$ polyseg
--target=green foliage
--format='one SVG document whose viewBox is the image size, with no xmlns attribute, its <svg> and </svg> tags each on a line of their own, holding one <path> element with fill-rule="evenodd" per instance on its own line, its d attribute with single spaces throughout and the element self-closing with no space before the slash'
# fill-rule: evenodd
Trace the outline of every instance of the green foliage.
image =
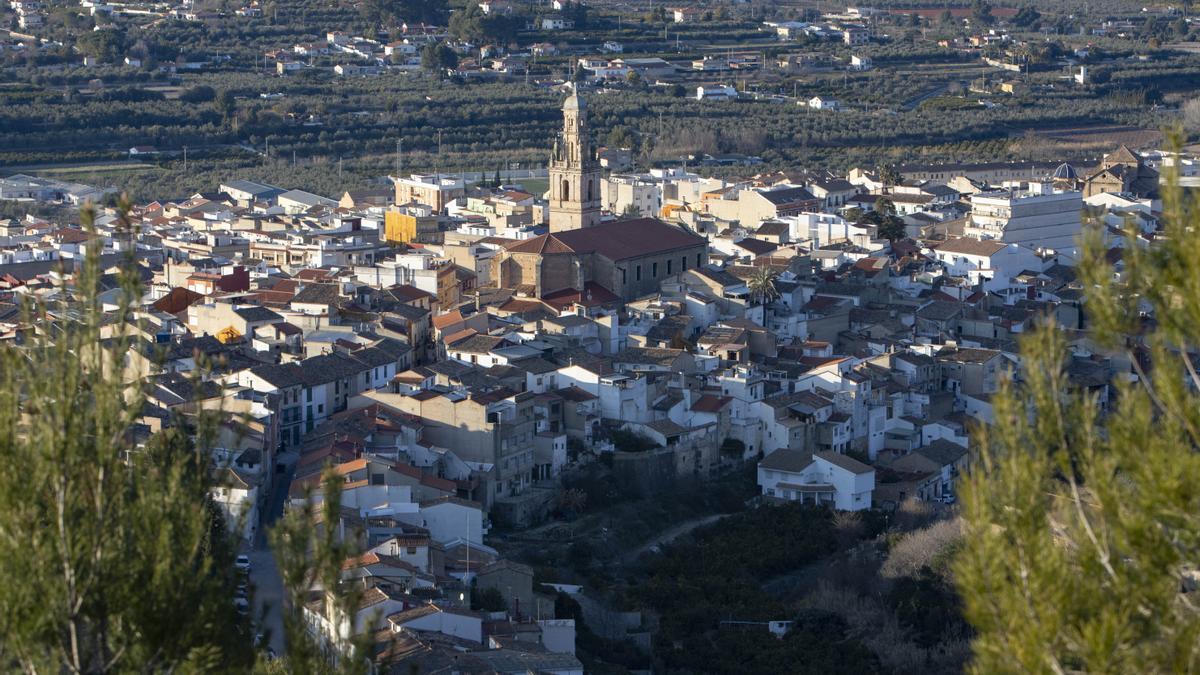
<svg viewBox="0 0 1200 675">
<path fill-rule="evenodd" d="M 751 297 L 760 303 L 765 304 L 779 296 L 775 283 L 779 273 L 773 268 L 766 266 L 760 266 L 755 268 L 746 282 Z"/>
<path fill-rule="evenodd" d="M 237 105 L 234 97 L 231 91 L 227 89 L 222 89 L 216 96 L 213 101 L 213 109 L 222 116 L 222 118 L 227 120 L 233 117 L 237 109 Z"/>
<path fill-rule="evenodd" d="M 80 36 L 75 45 L 84 55 L 93 57 L 102 62 L 111 63 L 119 61 L 123 53 L 125 38 L 123 33 L 115 29 L 105 29 L 101 30 L 90 31 Z"/>
<path fill-rule="evenodd" d="M 471 593 L 471 608 L 475 610 L 480 610 L 490 612 L 496 612 L 508 610 L 508 604 L 503 594 L 499 589 L 492 587 L 480 590 L 473 586 Z"/>
<path fill-rule="evenodd" d="M 684 636 L 681 648 L 670 653 L 670 665 L 685 672 L 726 673 L 759 673 L 766 674 L 789 673 L 800 675 L 836 672 L 869 674 L 884 672 L 877 658 L 860 642 L 849 635 L 847 623 L 835 614 L 811 612 L 805 614 L 784 637 L 778 638 L 768 632 L 765 625 L 726 628 L 713 636 L 703 635 Z"/>
<path fill-rule="evenodd" d="M 985 0 L 975 0 L 972 4 L 972 20 L 986 26 L 995 22 L 995 18 L 993 14 L 991 5 Z"/>
<path fill-rule="evenodd" d="M 458 66 L 458 54 L 444 42 L 426 44 L 420 51 L 422 68 L 434 72 L 444 72 Z"/>
<path fill-rule="evenodd" d="M 1164 190 L 1164 235 L 1151 247 L 1126 247 L 1119 281 L 1107 259 L 1100 231 L 1088 231 L 1078 272 L 1087 292 L 1087 316 L 1098 351 L 1127 366 L 1138 378 L 1118 381 L 1111 411 L 1088 390 L 1072 386 L 1064 359 L 1067 348 L 1063 334 L 1053 325 L 1035 331 L 1021 342 L 1023 380 L 1005 384 L 993 401 L 995 423 L 983 430 L 981 460 L 959 489 L 966 524 L 964 546 L 955 564 L 956 581 L 964 597 L 967 617 L 979 634 L 974 643 L 974 672 L 1003 673 L 1098 672 L 1191 672 L 1200 668 L 1200 616 L 1191 593 L 1181 593 L 1200 547 L 1200 432 L 1200 381 L 1189 349 L 1200 343 L 1200 268 L 1193 262 L 1200 251 L 1200 210 L 1175 187 Z M 1131 225 L 1126 241 L 1136 241 Z"/>
<path fill-rule="evenodd" d="M 882 238 L 894 243 L 895 242 L 905 238 L 907 235 L 906 227 L 902 219 L 893 215 L 889 215 L 882 219 L 877 228 L 877 235 Z"/>
<path fill-rule="evenodd" d="M 186 89 L 180 93 L 179 100 L 189 103 L 202 103 L 211 101 L 216 98 L 216 92 L 211 86 L 203 85 L 198 85 Z"/>
<path fill-rule="evenodd" d="M 881 165 L 876 167 L 876 172 L 880 181 L 886 186 L 895 186 L 902 182 L 901 176 L 894 166 L 888 165 Z"/>
<path fill-rule="evenodd" d="M 610 439 L 618 451 L 625 452 L 642 452 L 659 447 L 653 440 L 638 432 L 621 429 L 613 429 L 608 432 L 609 441 Z"/>
<path fill-rule="evenodd" d="M 928 568 L 923 568 L 916 578 L 905 576 L 898 579 L 886 597 L 886 602 L 893 610 L 902 626 L 912 631 L 915 642 L 922 647 L 930 647 L 942 642 L 952 641 L 967 633 L 967 627 L 963 618 L 959 596 L 947 582 Z"/>
<path fill-rule="evenodd" d="M 631 148 L 635 145 L 635 140 L 628 127 L 622 126 L 615 126 L 607 135 L 605 144 L 609 147 L 614 148 Z"/>
<path fill-rule="evenodd" d="M 719 623 L 726 620 L 759 622 L 795 618 L 777 598 L 763 590 L 762 582 L 777 575 L 796 570 L 838 551 L 837 529 L 831 511 L 793 504 L 759 508 L 730 516 L 692 533 L 690 542 L 674 543 L 649 563 L 648 576 L 629 591 L 636 605 L 651 608 L 661 617 L 655 652 L 667 671 L 692 672 L 827 672 L 828 667 L 845 672 L 877 672 L 880 666 L 868 650 L 846 633 L 845 624 L 830 616 L 800 616 L 792 632 L 782 641 L 770 635 L 762 624 L 741 629 Z M 880 531 L 883 522 L 868 517 L 858 536 L 872 537 Z"/>
<path fill-rule="evenodd" d="M 207 448 L 214 422 L 212 415 L 172 419 L 172 426 L 139 445 L 134 429 L 145 399 L 137 387 L 129 387 L 118 364 L 134 345 L 133 312 L 142 296 L 131 260 L 121 269 L 117 311 L 107 317 L 98 298 L 99 248 L 91 247 L 72 289 L 47 306 L 32 300 L 24 319 L 33 327 L 23 345 L 0 345 L 0 576 L 0 658 L 9 668 L 33 672 L 142 672 L 248 669 L 252 661 L 233 602 L 233 546 L 208 498 L 212 485 Z M 113 336 L 102 344 L 102 326 L 112 327 Z M 120 215 L 122 228 L 129 228 L 126 203 Z M 84 211 L 82 221 L 90 227 L 93 212 Z"/>
<path fill-rule="evenodd" d="M 1011 24 L 1025 29 L 1036 30 L 1041 19 L 1041 15 L 1033 5 L 1025 5 L 1019 9 L 1010 21 Z"/>
<path fill-rule="evenodd" d="M 363 0 L 359 4 L 360 11 L 371 26 L 394 26 L 405 22 L 415 24 L 419 23 L 442 24 L 446 18 L 446 0 Z"/>
<path fill-rule="evenodd" d="M 524 27 L 525 21 L 524 17 L 517 14 L 507 15 L 495 12 L 486 14 L 481 10 L 477 2 L 472 1 L 469 5 L 451 15 L 448 28 L 451 36 L 458 40 L 479 44 L 492 44 L 506 40 Z"/>
</svg>

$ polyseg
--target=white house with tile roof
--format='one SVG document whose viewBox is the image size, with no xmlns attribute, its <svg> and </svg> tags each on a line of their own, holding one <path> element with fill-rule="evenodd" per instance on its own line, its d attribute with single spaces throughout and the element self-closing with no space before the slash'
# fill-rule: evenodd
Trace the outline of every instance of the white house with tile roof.
<svg viewBox="0 0 1200 675">
<path fill-rule="evenodd" d="M 764 496 L 780 501 L 798 501 L 811 504 L 827 504 L 838 510 L 855 511 L 871 508 L 876 473 L 872 467 L 847 456 L 834 452 L 811 453 L 783 448 L 773 452 L 758 463 L 758 484 Z"/>
</svg>

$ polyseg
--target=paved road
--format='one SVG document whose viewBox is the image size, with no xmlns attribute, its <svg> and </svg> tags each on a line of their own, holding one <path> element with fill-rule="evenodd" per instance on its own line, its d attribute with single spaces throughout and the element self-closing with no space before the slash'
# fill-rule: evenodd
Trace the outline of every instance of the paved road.
<svg viewBox="0 0 1200 675">
<path fill-rule="evenodd" d="M 622 560 L 627 564 L 637 560 L 642 554 L 654 548 L 670 542 L 700 527 L 716 522 L 729 514 L 714 514 L 678 524 L 663 531 L 636 549 L 625 554 Z"/>
<path fill-rule="evenodd" d="M 907 101 L 901 105 L 901 110 L 912 110 L 916 108 L 922 103 L 943 93 L 947 90 L 949 84 L 941 84 L 936 87 L 921 94 Z"/>
<path fill-rule="evenodd" d="M 268 497 L 266 508 L 262 516 L 262 524 L 259 528 L 253 546 L 245 552 L 250 558 L 252 567 L 250 577 L 254 590 L 255 617 L 259 617 L 260 625 L 259 631 L 269 635 L 269 644 L 276 654 L 283 655 L 285 646 L 281 609 L 284 596 L 281 578 L 266 537 L 266 531 L 281 515 L 295 466 L 296 457 L 295 453 L 283 453 L 278 461 L 287 463 L 287 473 L 275 475 L 275 488 Z"/>
</svg>

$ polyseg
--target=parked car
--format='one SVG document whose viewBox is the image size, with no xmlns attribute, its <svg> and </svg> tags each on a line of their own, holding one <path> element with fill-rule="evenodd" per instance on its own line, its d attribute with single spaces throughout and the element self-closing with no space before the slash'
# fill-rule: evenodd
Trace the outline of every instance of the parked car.
<svg viewBox="0 0 1200 675">
<path fill-rule="evenodd" d="M 244 615 L 248 613 L 249 609 L 249 603 L 247 599 L 243 598 L 235 598 L 234 603 L 236 610 L 239 614 Z"/>
<path fill-rule="evenodd" d="M 235 567 L 240 571 L 245 572 L 249 572 L 251 568 L 251 562 L 247 555 L 238 555 L 235 561 Z"/>
</svg>

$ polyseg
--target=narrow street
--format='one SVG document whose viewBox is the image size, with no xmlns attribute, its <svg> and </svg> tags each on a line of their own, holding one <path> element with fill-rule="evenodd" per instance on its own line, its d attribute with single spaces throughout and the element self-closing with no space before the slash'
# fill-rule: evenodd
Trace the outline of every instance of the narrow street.
<svg viewBox="0 0 1200 675">
<path fill-rule="evenodd" d="M 284 596 L 282 581 L 274 557 L 267 540 L 267 530 L 282 515 L 283 507 L 294 471 L 297 457 L 294 453 L 282 453 L 278 460 L 280 464 L 286 464 L 286 472 L 275 475 L 274 488 L 270 495 L 252 546 L 245 551 L 251 562 L 250 581 L 254 588 L 254 615 L 259 623 L 258 632 L 269 635 L 268 644 L 276 654 L 282 655 L 286 645 L 283 632 L 282 607 Z"/>
</svg>

